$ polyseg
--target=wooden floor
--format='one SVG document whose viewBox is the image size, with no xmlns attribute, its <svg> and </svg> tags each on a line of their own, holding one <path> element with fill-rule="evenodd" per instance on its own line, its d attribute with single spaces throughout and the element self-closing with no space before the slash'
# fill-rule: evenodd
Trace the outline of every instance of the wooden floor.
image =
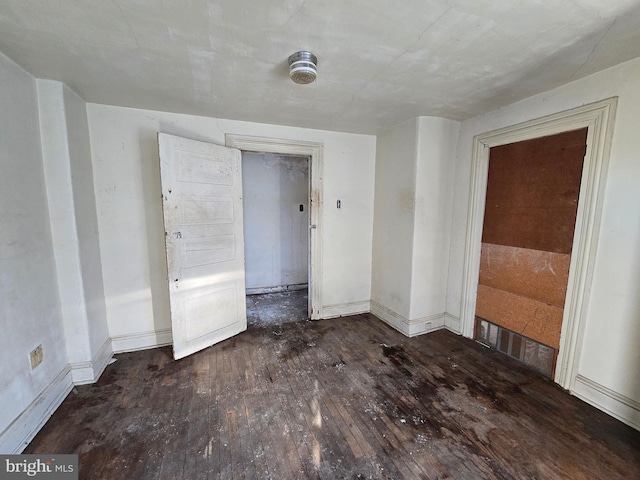
<svg viewBox="0 0 640 480">
<path fill-rule="evenodd" d="M 362 315 L 340 319 L 252 328 L 241 335 L 180 361 L 172 361 L 169 348 L 122 354 L 107 369 L 97 384 L 76 387 L 24 453 L 79 453 L 81 478 L 110 479 L 364 479 L 498 478 L 573 479 L 640 479 L 640 433 L 576 399 L 511 359 L 443 330 L 409 340 L 372 316 Z"/>
</svg>

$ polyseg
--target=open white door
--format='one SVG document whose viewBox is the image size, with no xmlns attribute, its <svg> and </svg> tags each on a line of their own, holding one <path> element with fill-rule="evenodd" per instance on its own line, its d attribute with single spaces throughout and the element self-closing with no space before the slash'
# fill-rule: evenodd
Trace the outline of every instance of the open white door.
<svg viewBox="0 0 640 480">
<path fill-rule="evenodd" d="M 179 359 L 230 337 L 245 330 L 247 326 L 246 312 L 241 167 L 241 150 L 159 133 L 158 137 L 160 158 L 163 207 L 173 341 L 174 358 Z"/>
</svg>

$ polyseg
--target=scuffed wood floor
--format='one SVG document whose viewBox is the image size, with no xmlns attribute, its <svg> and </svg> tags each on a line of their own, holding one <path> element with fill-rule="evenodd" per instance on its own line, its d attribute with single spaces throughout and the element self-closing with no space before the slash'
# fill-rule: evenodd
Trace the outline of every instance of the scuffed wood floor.
<svg viewBox="0 0 640 480">
<path fill-rule="evenodd" d="M 598 479 L 640 479 L 640 434 L 565 392 L 510 359 L 443 330 L 409 340 L 368 314 L 338 319 L 258 327 L 183 360 L 173 361 L 167 348 L 117 355 L 118 361 L 109 366 L 97 384 L 76 387 L 24 453 L 79 453 L 81 478 L 98 479 L 365 479 L 497 478 Z"/>
</svg>

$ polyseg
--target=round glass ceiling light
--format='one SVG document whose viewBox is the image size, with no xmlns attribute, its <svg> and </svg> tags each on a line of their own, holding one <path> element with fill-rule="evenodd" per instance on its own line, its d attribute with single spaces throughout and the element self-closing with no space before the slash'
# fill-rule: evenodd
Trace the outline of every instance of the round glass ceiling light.
<svg viewBox="0 0 640 480">
<path fill-rule="evenodd" d="M 291 80 L 298 84 L 309 84 L 315 81 L 317 74 L 317 65 L 318 61 L 316 55 L 307 51 L 299 51 L 289 56 L 288 61 L 290 69 L 290 76 Z"/>
</svg>

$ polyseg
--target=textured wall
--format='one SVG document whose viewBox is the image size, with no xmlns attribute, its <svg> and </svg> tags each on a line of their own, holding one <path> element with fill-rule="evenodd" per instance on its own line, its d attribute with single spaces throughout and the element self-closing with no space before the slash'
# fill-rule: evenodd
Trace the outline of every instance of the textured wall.
<svg viewBox="0 0 640 480">
<path fill-rule="evenodd" d="M 0 156 L 0 245 L 0 325 L 4 333 L 0 338 L 0 425 L 0 433 L 33 403 L 68 365 L 56 273 L 56 269 L 47 203 L 41 146 L 36 84 L 34 78 L 5 57 L 0 55 Z M 29 352 L 39 345 L 43 346 L 43 362 L 32 371 L 29 361 Z"/>
<path fill-rule="evenodd" d="M 162 132 L 208 142 L 225 145 L 225 133 L 323 143 L 322 215 L 323 225 L 322 251 L 323 291 L 323 305 L 338 314 L 352 304 L 369 304 L 371 286 L 371 243 L 373 223 L 373 198 L 376 137 L 368 135 L 359 135 L 244 122 L 111 106 L 88 104 L 88 113 L 104 284 L 109 330 L 112 337 L 137 339 L 148 338 L 154 343 L 158 332 L 168 332 L 170 325 L 159 168 L 157 133 Z M 337 198 L 342 200 L 342 209 L 335 208 Z"/>
</svg>

